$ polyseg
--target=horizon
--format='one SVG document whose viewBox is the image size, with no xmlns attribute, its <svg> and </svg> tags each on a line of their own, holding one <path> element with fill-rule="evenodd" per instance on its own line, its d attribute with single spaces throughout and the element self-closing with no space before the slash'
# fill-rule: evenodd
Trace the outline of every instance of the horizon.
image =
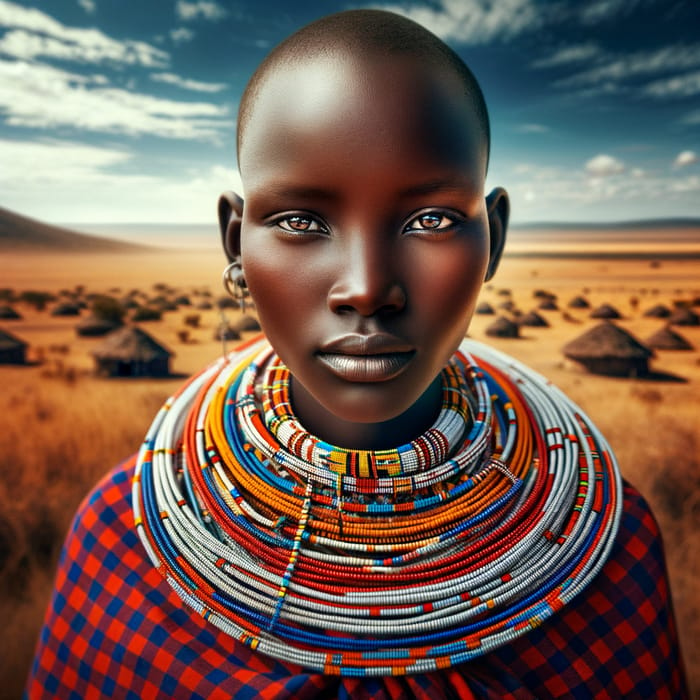
<svg viewBox="0 0 700 700">
<path fill-rule="evenodd" d="M 144 6 L 134 0 L 114 4 L 98 0 L 23 1 L 0 0 L 0 130 L 2 206 L 55 225 L 158 223 L 169 219 L 193 225 L 215 219 L 216 199 L 223 189 L 242 189 L 235 161 L 235 124 L 239 98 L 252 71 L 273 46 L 307 22 L 339 9 L 371 7 L 396 11 L 415 20 L 445 40 L 473 70 L 484 91 L 491 118 L 492 151 L 487 190 L 502 184 L 512 197 L 512 227 L 561 222 L 600 224 L 624 220 L 700 217 L 700 45 L 695 28 L 700 25 L 700 3 L 657 0 L 600 0 L 590 3 L 518 0 L 502 3 L 468 0 L 387 0 L 383 2 L 311 0 L 291 13 L 281 0 L 230 4 L 215 0 L 177 0 Z"/>
</svg>

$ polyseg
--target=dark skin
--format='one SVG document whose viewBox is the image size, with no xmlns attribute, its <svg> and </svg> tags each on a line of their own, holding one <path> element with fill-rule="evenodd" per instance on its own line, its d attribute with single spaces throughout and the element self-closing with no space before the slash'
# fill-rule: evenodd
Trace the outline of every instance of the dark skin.
<svg viewBox="0 0 700 700">
<path fill-rule="evenodd" d="M 481 285 L 494 274 L 503 248 L 509 208 L 506 192 L 499 188 L 483 196 L 487 151 L 470 103 L 461 93 L 456 77 L 446 68 L 427 64 L 415 56 L 357 57 L 340 51 L 277 70 L 265 83 L 257 98 L 238 158 L 247 200 L 226 192 L 218 202 L 224 244 L 229 259 L 240 259 L 264 332 L 292 374 L 292 400 L 296 414 L 306 429 L 333 444 L 360 449 L 383 449 L 407 442 L 428 429 L 439 411 L 441 398 L 439 374 L 465 335 Z"/>
</svg>

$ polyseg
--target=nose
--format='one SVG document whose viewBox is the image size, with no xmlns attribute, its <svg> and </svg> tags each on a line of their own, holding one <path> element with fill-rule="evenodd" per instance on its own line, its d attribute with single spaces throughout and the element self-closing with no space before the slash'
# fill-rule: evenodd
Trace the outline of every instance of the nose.
<svg viewBox="0 0 700 700">
<path fill-rule="evenodd" d="M 406 295 L 404 287 L 394 271 L 399 268 L 395 259 L 395 253 L 387 242 L 379 238 L 370 242 L 364 239 L 347 246 L 343 253 L 337 277 L 328 294 L 328 302 L 330 309 L 336 313 L 354 312 L 366 317 L 384 313 L 394 313 L 403 309 L 406 303 Z"/>
</svg>

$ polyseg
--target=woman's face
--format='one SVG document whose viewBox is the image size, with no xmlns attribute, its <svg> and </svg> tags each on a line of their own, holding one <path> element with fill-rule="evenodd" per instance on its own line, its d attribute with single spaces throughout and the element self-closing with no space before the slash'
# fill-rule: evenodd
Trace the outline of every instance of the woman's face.
<svg viewBox="0 0 700 700">
<path fill-rule="evenodd" d="M 470 104 L 457 92 L 452 75 L 438 76 L 412 59 L 391 59 L 370 63 L 338 56 L 283 70 L 269 77 L 256 101 L 239 160 L 246 195 L 240 232 L 240 251 L 246 281 L 255 302 L 264 332 L 293 375 L 293 396 L 307 412 L 328 413 L 346 422 L 379 423 L 399 416 L 423 396 L 465 335 L 491 257 L 497 258 L 502 241 L 490 239 L 487 206 L 484 196 L 485 145 Z M 238 240 L 230 240 L 228 251 L 238 251 Z"/>
</svg>

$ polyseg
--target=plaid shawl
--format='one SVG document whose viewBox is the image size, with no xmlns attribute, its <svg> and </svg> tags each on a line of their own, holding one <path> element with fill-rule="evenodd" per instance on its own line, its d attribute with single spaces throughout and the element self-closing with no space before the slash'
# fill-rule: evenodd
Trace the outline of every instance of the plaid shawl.
<svg viewBox="0 0 700 700">
<path fill-rule="evenodd" d="M 354 678 L 327 676 L 260 655 L 218 630 L 185 606 L 148 560 L 134 529 L 131 502 L 132 459 L 111 472 L 83 502 L 70 529 L 61 558 L 55 583 L 24 697 L 81 700 L 106 697 L 142 700 L 151 698 L 254 699 L 342 698 L 388 700 L 421 699 L 630 698 L 683 699 L 688 697 L 674 620 L 659 529 L 646 503 L 632 487 L 625 485 L 623 521 L 610 558 L 594 582 L 559 613 L 528 634 L 469 663 L 428 674 L 391 678 Z"/>
</svg>

